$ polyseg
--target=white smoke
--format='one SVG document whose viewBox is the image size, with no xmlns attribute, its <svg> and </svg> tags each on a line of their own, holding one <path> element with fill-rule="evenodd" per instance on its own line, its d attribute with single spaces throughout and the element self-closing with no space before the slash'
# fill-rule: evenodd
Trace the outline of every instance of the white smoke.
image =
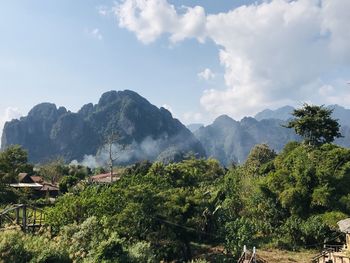
<svg viewBox="0 0 350 263">
<path fill-rule="evenodd" d="M 125 146 L 120 144 L 114 144 L 111 149 L 113 160 L 114 158 L 114 165 L 140 161 L 143 160 L 148 160 L 152 161 L 156 159 L 160 153 L 166 149 L 170 145 L 175 141 L 184 142 L 186 140 L 178 140 L 179 137 L 171 138 L 169 140 L 168 135 L 164 135 L 158 139 L 154 139 L 150 136 L 145 138 L 141 143 L 138 143 L 134 140 L 132 143 Z M 73 165 L 82 165 L 87 166 L 93 169 L 99 167 L 107 167 L 109 162 L 110 154 L 108 145 L 104 145 L 106 146 L 100 148 L 96 155 L 85 155 L 82 161 L 75 160 L 70 163 Z M 182 148 L 179 143 L 175 143 L 177 147 Z"/>
</svg>

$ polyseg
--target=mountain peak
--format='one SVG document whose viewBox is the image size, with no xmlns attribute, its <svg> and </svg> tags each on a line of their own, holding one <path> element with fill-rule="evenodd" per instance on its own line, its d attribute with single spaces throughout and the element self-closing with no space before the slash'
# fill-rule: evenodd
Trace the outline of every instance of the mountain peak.
<svg viewBox="0 0 350 263">
<path fill-rule="evenodd" d="M 221 115 L 215 119 L 213 124 L 233 124 L 238 123 L 235 120 L 227 115 L 223 114 L 225 115 Z"/>
<path fill-rule="evenodd" d="M 260 112 L 255 115 L 255 119 L 261 121 L 259 120 L 268 119 L 272 119 L 287 120 L 291 118 L 292 117 L 291 115 L 292 111 L 293 113 L 294 107 L 288 105 L 277 109 L 276 110 L 266 109 Z"/>
</svg>

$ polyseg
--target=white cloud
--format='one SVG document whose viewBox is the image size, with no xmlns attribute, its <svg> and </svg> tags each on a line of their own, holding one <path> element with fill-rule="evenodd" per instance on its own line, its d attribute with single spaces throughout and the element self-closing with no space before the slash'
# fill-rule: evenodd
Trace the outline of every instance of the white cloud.
<svg viewBox="0 0 350 263">
<path fill-rule="evenodd" d="M 331 84 L 319 85 L 320 87 L 318 90 L 318 94 L 315 94 L 315 97 L 321 97 L 325 99 L 319 103 L 328 104 L 337 104 L 345 106 L 350 107 L 350 87 L 344 79 L 337 79 L 331 82 Z M 313 101 L 317 101 L 317 98 L 314 98 Z"/>
<path fill-rule="evenodd" d="M 192 8 L 188 7 L 182 7 L 181 13 L 176 10 L 174 6 L 170 4 L 165 0 L 127 0 L 117 5 L 114 9 L 119 21 L 119 26 L 135 33 L 139 40 L 146 44 L 155 41 L 158 37 L 164 33 L 170 34 L 170 40 L 174 43 L 189 37 L 195 37 L 201 41 L 203 41 L 203 34 L 205 30 L 205 23 L 206 17 L 204 9 L 202 7 L 198 6 Z"/>
<path fill-rule="evenodd" d="M 139 40 L 145 43 L 154 41 L 163 34 L 169 34 L 170 42 L 176 42 L 192 37 L 200 40 L 211 39 L 218 47 L 220 60 L 225 70 L 225 78 L 226 88 L 206 90 L 199 101 L 205 110 L 212 114 L 229 114 L 236 118 L 252 114 L 266 107 L 277 107 L 287 103 L 292 104 L 310 100 L 315 103 L 323 103 L 331 101 L 341 101 L 350 105 L 348 89 L 341 84 L 334 82 L 334 78 L 344 78 L 341 73 L 346 71 L 350 64 L 350 31 L 349 0 L 273 0 L 241 7 L 223 13 L 206 15 L 203 7 L 198 7 L 183 9 L 182 13 L 165 0 L 126 0 L 116 8 L 120 26 L 134 32 Z M 326 85 L 331 85 L 333 90 L 327 90 Z"/>
<path fill-rule="evenodd" d="M 3 130 L 4 125 L 7 121 L 11 121 L 11 120 L 20 118 L 22 115 L 18 108 L 12 107 L 7 107 L 4 112 L 0 118 L 0 138 L 1 138 Z"/>
<path fill-rule="evenodd" d="M 165 108 L 167 110 L 173 115 L 174 115 L 174 112 L 171 106 L 167 104 L 163 104 L 161 107 Z"/>
<path fill-rule="evenodd" d="M 197 74 L 198 78 L 204 80 L 206 80 L 207 81 L 215 78 L 215 74 L 208 68 L 205 69 L 201 72 Z"/>
<path fill-rule="evenodd" d="M 100 31 L 100 29 L 96 28 L 92 29 L 86 29 L 86 33 L 91 37 L 96 39 L 101 40 L 103 39 L 103 37 Z"/>
</svg>

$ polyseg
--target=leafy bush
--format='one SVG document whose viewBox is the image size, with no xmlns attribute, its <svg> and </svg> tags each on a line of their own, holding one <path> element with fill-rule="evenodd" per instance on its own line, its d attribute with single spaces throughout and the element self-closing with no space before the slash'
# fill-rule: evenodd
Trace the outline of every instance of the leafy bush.
<svg viewBox="0 0 350 263">
<path fill-rule="evenodd" d="M 157 262 L 155 255 L 150 243 L 144 241 L 140 241 L 129 246 L 128 249 L 129 254 L 132 261 L 136 263 L 139 262 L 149 263 L 153 263 Z"/>
<path fill-rule="evenodd" d="M 24 263 L 29 262 L 32 258 L 32 253 L 26 249 L 25 244 L 25 235 L 21 231 L 15 230 L 10 230 L 1 233 L 0 238 L 0 256 L 1 262 L 6 263 Z"/>
<path fill-rule="evenodd" d="M 230 222 L 226 223 L 225 228 L 227 233 L 226 238 L 226 246 L 233 254 L 237 256 L 242 250 L 244 245 L 251 247 L 254 245 L 256 230 L 255 225 L 253 221 L 244 217 L 242 217 Z"/>
</svg>

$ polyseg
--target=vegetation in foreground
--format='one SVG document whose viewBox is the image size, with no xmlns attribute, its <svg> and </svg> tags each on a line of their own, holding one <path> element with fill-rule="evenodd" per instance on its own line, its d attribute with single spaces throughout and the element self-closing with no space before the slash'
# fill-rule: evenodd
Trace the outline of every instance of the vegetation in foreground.
<svg viewBox="0 0 350 263">
<path fill-rule="evenodd" d="M 142 162 L 125 169 L 120 180 L 111 185 L 92 185 L 82 181 L 66 186 L 67 193 L 58 198 L 54 205 L 46 208 L 48 229 L 37 235 L 24 234 L 17 230 L 8 230 L 0 234 L 0 257 L 3 262 L 148 262 L 171 261 L 180 262 L 198 259 L 220 262 L 232 262 L 241 252 L 243 245 L 254 246 L 265 249 L 276 249 L 293 250 L 321 248 L 325 242 L 333 243 L 342 240 L 337 230 L 336 222 L 347 217 L 350 213 L 350 150 L 336 146 L 322 140 L 322 136 L 303 143 L 290 142 L 278 155 L 266 145 L 257 145 L 251 152 L 247 160 L 243 165 L 224 168 L 215 160 L 196 159 L 190 157 L 182 162 L 169 164 Z M 208 253 L 215 248 L 222 247 L 222 253 Z M 10 191 L 5 184 L 1 184 L 0 192 Z M 335 125 L 331 129 L 338 129 Z"/>
</svg>

